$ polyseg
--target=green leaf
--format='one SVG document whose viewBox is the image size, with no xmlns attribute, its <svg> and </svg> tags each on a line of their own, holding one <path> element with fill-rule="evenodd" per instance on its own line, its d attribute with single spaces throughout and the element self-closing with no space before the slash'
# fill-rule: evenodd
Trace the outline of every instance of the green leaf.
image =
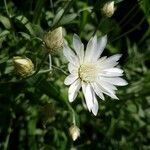
<svg viewBox="0 0 150 150">
<path fill-rule="evenodd" d="M 20 24 L 24 25 L 24 27 L 28 30 L 31 35 L 34 35 L 34 31 L 33 30 L 31 24 L 28 19 L 24 16 L 20 15 L 21 16 L 17 16 L 16 19 Z"/>
<path fill-rule="evenodd" d="M 30 35 L 24 32 L 19 32 L 22 36 L 23 37 L 27 40 L 30 40 Z"/>
<path fill-rule="evenodd" d="M 60 22 L 61 25 L 67 24 L 72 22 L 77 16 L 77 14 L 75 13 L 71 14 L 69 14 L 63 17 Z"/>
<path fill-rule="evenodd" d="M 10 21 L 7 17 L 0 15 L 0 21 L 4 26 L 6 29 L 10 29 L 11 28 L 11 24 Z"/>
<path fill-rule="evenodd" d="M 61 9 L 56 15 L 53 20 L 52 26 L 54 26 L 58 23 L 62 16 L 64 12 L 64 9 Z"/>
<path fill-rule="evenodd" d="M 0 38 L 2 38 L 9 34 L 10 32 L 7 30 L 5 30 L 0 33 Z"/>
<path fill-rule="evenodd" d="M 148 21 L 150 24 L 150 1 L 148 0 L 143 0 L 139 1 L 139 4 L 146 15 Z"/>
</svg>

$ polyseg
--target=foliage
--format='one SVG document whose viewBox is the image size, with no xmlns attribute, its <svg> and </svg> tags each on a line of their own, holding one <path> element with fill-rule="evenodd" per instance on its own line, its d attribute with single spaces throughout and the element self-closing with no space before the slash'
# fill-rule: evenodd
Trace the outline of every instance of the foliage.
<svg viewBox="0 0 150 150">
<path fill-rule="evenodd" d="M 125 0 L 115 0 L 115 4 L 117 8 L 114 15 L 110 18 L 104 17 L 101 13 L 101 9 L 106 0 L 100 1 L 84 0 L 86 1 L 76 0 L 59 0 L 55 1 L 29 0 L 24 1 L 10 0 L 0 1 L 0 111 L 0 149 L 4 150 L 9 149 L 22 150 L 26 149 L 37 150 L 53 150 L 58 149 L 62 150 L 71 149 L 83 149 L 134 150 L 149 150 L 150 132 L 150 63 L 150 10 L 150 0 L 133 1 Z M 80 93 L 76 101 L 70 104 L 67 98 L 67 92 L 68 88 L 62 83 L 67 74 L 66 61 L 63 56 L 61 49 L 59 55 L 52 57 L 52 71 L 40 72 L 40 70 L 46 70 L 49 68 L 48 55 L 43 46 L 42 37 L 48 30 L 52 30 L 62 25 L 64 32 L 64 37 L 71 43 L 73 33 L 77 33 L 82 39 L 85 44 L 95 32 L 99 36 L 104 34 L 108 34 L 108 45 L 103 55 L 111 55 L 117 53 L 122 53 L 121 66 L 125 71 L 126 79 L 130 85 L 118 89 L 118 96 L 120 100 L 113 100 L 107 97 L 105 101 L 99 100 L 100 109 L 98 115 L 95 117 L 87 111 L 83 104 L 84 103 L 82 93 Z M 35 65 L 35 73 L 28 77 L 22 78 L 15 74 L 12 61 L 13 56 L 25 56 L 31 59 Z M 80 137 L 77 141 L 73 142 L 69 134 L 69 128 L 74 120 L 74 116 L 81 133 Z"/>
</svg>

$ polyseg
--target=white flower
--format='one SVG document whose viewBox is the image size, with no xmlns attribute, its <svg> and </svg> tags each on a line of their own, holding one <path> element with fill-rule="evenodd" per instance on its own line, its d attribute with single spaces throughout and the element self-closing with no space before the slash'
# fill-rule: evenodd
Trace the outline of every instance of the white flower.
<svg viewBox="0 0 150 150">
<path fill-rule="evenodd" d="M 85 52 L 84 50 L 84 46 L 79 37 L 75 34 L 74 33 L 73 40 L 73 46 L 74 52 L 65 42 L 64 49 L 64 54 L 68 61 L 69 61 L 68 68 L 70 75 L 66 77 L 65 82 L 64 80 L 65 85 L 70 85 L 68 93 L 69 101 L 73 102 L 77 96 L 77 94 L 81 87 L 83 92 L 88 110 L 91 111 L 95 115 L 97 115 L 98 109 L 98 104 L 97 100 L 96 95 L 100 97 L 103 101 L 104 99 L 104 93 L 114 99 L 118 99 L 115 93 L 115 91 L 118 89 L 114 86 L 122 86 L 127 85 L 126 81 L 119 76 L 123 76 L 123 70 L 119 69 L 121 68 L 116 67 L 121 56 L 120 54 L 117 54 L 107 58 L 106 56 L 100 58 L 101 55 L 106 45 L 107 41 L 107 36 L 104 36 L 100 38 L 97 38 L 97 36 L 92 37 L 88 43 Z"/>
</svg>

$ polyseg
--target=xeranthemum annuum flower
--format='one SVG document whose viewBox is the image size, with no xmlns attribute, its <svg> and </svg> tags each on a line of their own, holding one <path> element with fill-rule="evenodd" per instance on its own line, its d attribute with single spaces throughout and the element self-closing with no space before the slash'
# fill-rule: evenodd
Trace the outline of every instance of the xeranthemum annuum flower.
<svg viewBox="0 0 150 150">
<path fill-rule="evenodd" d="M 67 85 L 70 85 L 68 92 L 69 102 L 73 102 L 77 96 L 77 94 L 81 87 L 83 92 L 88 110 L 94 114 L 95 115 L 97 115 L 98 109 L 98 104 L 97 100 L 96 95 L 100 97 L 104 101 L 104 97 L 103 93 L 109 96 L 114 99 L 118 99 L 115 93 L 115 91 L 118 89 L 114 86 L 122 86 L 127 85 L 126 81 L 119 76 L 122 76 L 124 71 L 117 67 L 121 54 L 117 54 L 107 58 L 106 56 L 102 57 L 100 57 L 106 45 L 107 41 L 107 36 L 104 36 L 100 38 L 97 38 L 97 36 L 92 37 L 88 43 L 85 52 L 84 50 L 84 46 L 79 37 L 75 34 L 74 33 L 73 40 L 73 50 L 68 46 L 67 42 L 65 42 L 64 47 L 64 54 L 68 61 L 69 61 L 68 68 L 70 75 L 66 77 L 65 81 L 63 82 Z"/>
</svg>

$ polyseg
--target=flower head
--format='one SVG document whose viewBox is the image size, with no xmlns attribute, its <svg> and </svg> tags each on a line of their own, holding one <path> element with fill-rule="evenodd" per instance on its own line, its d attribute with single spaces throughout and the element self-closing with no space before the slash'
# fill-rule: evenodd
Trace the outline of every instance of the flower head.
<svg viewBox="0 0 150 150">
<path fill-rule="evenodd" d="M 30 75 L 33 71 L 34 70 L 34 66 L 32 62 L 29 58 L 25 58 L 17 56 L 13 57 L 13 63 L 16 71 L 19 75 L 24 76 Z"/>
<path fill-rule="evenodd" d="M 102 9 L 102 12 L 105 16 L 110 17 L 113 15 L 116 9 L 114 5 L 114 1 L 112 1 L 105 3 L 105 4 Z"/>
<path fill-rule="evenodd" d="M 47 33 L 45 35 L 43 39 L 43 40 L 45 44 L 45 46 L 47 50 L 50 54 L 57 54 L 59 49 L 61 49 L 63 46 L 63 40 L 62 27 L 57 27 L 59 28 L 54 29 L 56 30 L 50 31 Z"/>
<path fill-rule="evenodd" d="M 80 135 L 80 130 L 76 125 L 72 125 L 69 129 L 69 132 L 73 140 L 73 141 L 77 140 L 77 139 Z"/>
<path fill-rule="evenodd" d="M 122 55 L 118 54 L 117 54 L 107 58 L 106 56 L 102 57 L 100 57 L 106 45 L 107 41 L 107 36 L 104 36 L 100 38 L 97 38 L 97 36 L 92 37 L 88 43 L 85 52 L 84 50 L 84 46 L 79 37 L 75 34 L 73 37 L 73 46 L 74 52 L 65 42 L 64 49 L 64 54 L 68 61 L 69 61 L 68 68 L 70 75 L 66 77 L 65 81 L 63 82 L 67 85 L 70 85 L 68 92 L 69 101 L 72 102 L 74 101 L 80 88 L 82 87 L 82 89 L 85 99 L 88 110 L 91 111 L 95 115 L 97 115 L 98 109 L 98 104 L 96 95 L 102 99 L 103 100 L 105 99 L 103 94 L 105 94 L 109 96 L 114 99 L 118 99 L 115 93 L 115 91 L 118 89 L 114 86 L 122 86 L 127 85 L 126 81 L 119 76 L 123 76 L 123 70 L 118 67 L 117 68 L 118 61 Z"/>
</svg>

